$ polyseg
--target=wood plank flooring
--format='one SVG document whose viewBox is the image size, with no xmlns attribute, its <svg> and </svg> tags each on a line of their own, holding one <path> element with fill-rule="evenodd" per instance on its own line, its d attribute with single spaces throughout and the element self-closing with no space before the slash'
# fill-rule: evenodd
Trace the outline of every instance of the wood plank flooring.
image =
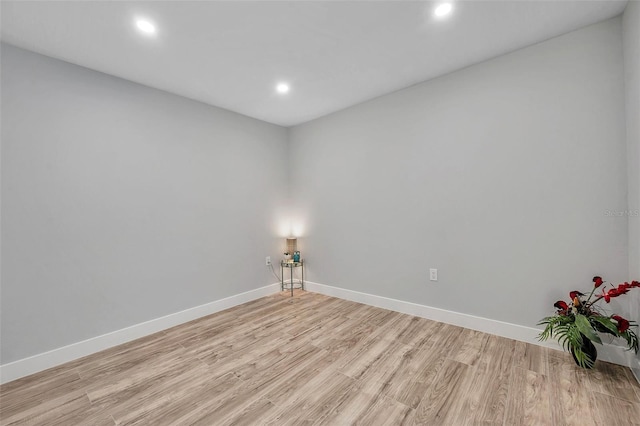
<svg viewBox="0 0 640 426">
<path fill-rule="evenodd" d="M 15 425 L 425 425 L 640 425 L 640 387 L 627 368 L 598 361 L 595 371 L 577 369 L 569 354 L 428 320 L 308 292 L 297 291 L 293 298 L 286 292 L 247 303 L 1 386 L 0 391 L 0 425 Z"/>
</svg>

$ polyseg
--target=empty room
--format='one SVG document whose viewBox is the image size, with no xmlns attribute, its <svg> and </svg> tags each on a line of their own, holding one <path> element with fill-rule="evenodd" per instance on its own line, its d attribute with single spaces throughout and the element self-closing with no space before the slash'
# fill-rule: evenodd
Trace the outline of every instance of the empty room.
<svg viewBox="0 0 640 426">
<path fill-rule="evenodd" d="M 435 1 L 0 1 L 0 187 L 0 425 L 640 425 L 640 1 L 597 0 Z"/>
</svg>

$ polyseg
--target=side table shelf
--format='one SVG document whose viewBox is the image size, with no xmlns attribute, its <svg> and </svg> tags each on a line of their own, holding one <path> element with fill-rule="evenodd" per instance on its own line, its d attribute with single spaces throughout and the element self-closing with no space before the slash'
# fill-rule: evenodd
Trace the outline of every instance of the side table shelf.
<svg viewBox="0 0 640 426">
<path fill-rule="evenodd" d="M 291 291 L 291 296 L 293 296 L 294 285 L 298 284 L 300 289 L 304 290 L 304 261 L 305 260 L 301 259 L 297 262 L 291 261 L 286 261 L 282 260 L 280 264 L 281 264 L 281 291 L 285 291 L 287 283 Z M 294 282 L 293 274 L 294 268 L 301 267 L 301 278 L 298 282 Z M 285 280 L 284 272 L 285 268 L 288 268 L 290 272 L 290 278 L 287 280 Z"/>
</svg>

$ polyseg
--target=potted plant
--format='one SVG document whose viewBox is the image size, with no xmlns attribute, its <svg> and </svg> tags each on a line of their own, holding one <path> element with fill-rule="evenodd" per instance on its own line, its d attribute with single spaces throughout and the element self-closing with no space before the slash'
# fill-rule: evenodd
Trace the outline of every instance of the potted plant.
<svg viewBox="0 0 640 426">
<path fill-rule="evenodd" d="M 557 310 L 555 315 L 543 318 L 538 324 L 546 326 L 537 338 L 542 341 L 551 338 L 557 339 L 564 349 L 571 352 L 577 365 L 583 368 L 593 368 L 597 355 L 597 351 L 593 343 L 603 344 L 598 333 L 604 333 L 625 339 L 629 350 L 634 350 L 637 355 L 639 351 L 639 343 L 637 334 L 632 330 L 637 324 L 618 315 L 608 315 L 596 304 L 602 300 L 609 304 L 611 299 L 627 293 L 633 288 L 640 288 L 640 281 L 626 282 L 608 290 L 601 277 L 597 276 L 593 278 L 594 285 L 588 297 L 578 291 L 569 292 L 570 302 L 558 301 L 553 305 Z M 602 292 L 596 294 L 596 289 L 602 286 Z"/>
</svg>

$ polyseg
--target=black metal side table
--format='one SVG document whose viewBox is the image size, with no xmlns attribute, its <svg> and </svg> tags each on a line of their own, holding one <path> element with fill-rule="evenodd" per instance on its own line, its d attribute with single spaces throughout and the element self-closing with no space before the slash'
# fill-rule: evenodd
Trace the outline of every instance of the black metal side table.
<svg viewBox="0 0 640 426">
<path fill-rule="evenodd" d="M 284 271 L 287 267 L 290 271 L 290 276 L 289 283 L 289 287 L 291 291 L 291 296 L 293 296 L 294 282 L 293 274 L 294 268 L 301 267 L 301 279 L 298 284 L 300 289 L 304 290 L 304 260 L 301 258 L 299 262 L 281 260 L 281 291 L 285 291 L 285 280 Z"/>
</svg>

